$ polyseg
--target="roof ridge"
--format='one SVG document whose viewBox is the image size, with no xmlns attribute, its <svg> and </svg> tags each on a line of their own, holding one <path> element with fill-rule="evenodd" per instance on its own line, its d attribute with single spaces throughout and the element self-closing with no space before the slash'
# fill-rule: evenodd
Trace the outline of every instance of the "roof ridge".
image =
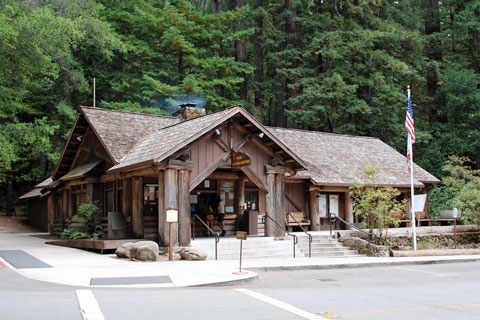
<svg viewBox="0 0 480 320">
<path fill-rule="evenodd" d="M 362 136 L 345 134 L 333 133 L 320 131 L 303 129 L 293 128 L 278 127 L 272 126 L 266 126 L 267 128 L 278 129 L 296 131 L 312 133 L 318 134 L 329 135 L 338 136 L 342 136 L 352 138 L 372 139 L 382 141 L 379 138 L 370 136 Z"/>
<path fill-rule="evenodd" d="M 190 121 L 199 119 L 216 114 L 222 112 L 229 111 L 237 107 L 229 107 L 215 112 L 190 119 L 178 122 L 173 124 L 159 129 L 147 134 L 137 141 L 133 147 L 120 159 L 118 163 L 120 163 L 126 159 L 129 155 L 133 153 L 136 149 L 138 147 L 147 140 L 153 135 L 159 132 L 173 127 L 179 125 L 190 122 Z"/>
<path fill-rule="evenodd" d="M 145 116 L 155 117 L 166 118 L 175 119 L 177 118 L 173 116 L 169 116 L 154 114 L 146 113 L 131 111 L 121 110 L 105 108 L 86 106 L 80 106 L 80 108 L 86 108 L 92 110 L 94 109 L 97 110 L 112 112 L 123 113 L 140 115 Z"/>
</svg>

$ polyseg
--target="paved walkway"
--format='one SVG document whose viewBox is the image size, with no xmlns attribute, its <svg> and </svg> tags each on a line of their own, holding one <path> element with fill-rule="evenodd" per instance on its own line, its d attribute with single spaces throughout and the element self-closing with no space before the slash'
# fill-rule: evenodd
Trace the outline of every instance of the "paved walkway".
<svg viewBox="0 0 480 320">
<path fill-rule="evenodd" d="M 237 284 L 243 281 L 254 281 L 258 277 L 257 272 L 273 270 L 292 270 L 344 268 L 407 264 L 442 263 L 480 260 L 480 255 L 467 256 L 385 258 L 364 257 L 356 258 L 302 258 L 243 260 L 243 271 L 249 271 L 244 275 L 237 275 L 232 273 L 238 271 L 239 260 L 217 261 L 213 260 L 201 261 L 178 261 L 142 262 L 119 259 L 114 255 L 102 255 L 88 251 L 45 244 L 47 240 L 40 238 L 38 233 L 26 233 L 4 230 L 0 230 L 0 268 L 10 268 L 26 277 L 42 281 L 74 286 L 117 287 L 170 287 L 203 286 Z"/>
</svg>

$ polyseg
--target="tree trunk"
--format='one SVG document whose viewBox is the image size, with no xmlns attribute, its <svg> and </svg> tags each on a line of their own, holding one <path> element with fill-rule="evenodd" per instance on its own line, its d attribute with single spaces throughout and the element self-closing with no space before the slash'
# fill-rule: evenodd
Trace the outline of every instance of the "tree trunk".
<svg viewBox="0 0 480 320">
<path fill-rule="evenodd" d="M 242 40 L 237 39 L 235 42 L 236 60 L 240 62 L 246 61 L 245 60 L 245 51 L 244 44 Z M 246 73 L 242 73 L 242 76 L 244 80 L 240 88 L 240 98 L 245 101 L 247 98 L 248 79 Z M 240 18 L 237 22 L 237 31 L 242 30 L 243 26 L 243 22 Z M 236 0 L 236 4 L 237 8 L 241 8 L 244 6 L 243 1 L 244 0 Z"/>
<path fill-rule="evenodd" d="M 430 36 L 427 40 L 426 49 L 426 54 L 430 61 L 434 61 L 437 62 L 442 60 L 442 50 L 440 38 L 432 35 L 440 32 L 440 21 L 438 1 L 436 0 L 424 0 L 424 7 L 425 35 Z M 427 94 L 432 100 L 435 97 L 437 88 L 438 79 L 436 69 L 432 63 L 427 70 Z M 431 101 L 429 108 L 429 123 L 436 121 L 437 113 L 435 102 Z"/>
<path fill-rule="evenodd" d="M 8 216 L 11 216 L 11 214 L 13 206 L 12 200 L 13 196 L 13 185 L 11 180 L 7 180 L 7 185 L 6 204 L 6 208 L 5 208 L 7 217 Z"/>
<path fill-rule="evenodd" d="M 264 50 L 261 39 L 263 32 L 263 26 L 264 18 L 262 10 L 260 10 L 263 0 L 256 0 L 256 7 L 257 11 L 256 15 L 255 20 L 256 29 L 254 35 L 255 65 L 254 80 L 255 84 L 254 99 L 254 104 L 257 110 L 262 109 L 263 105 L 263 96 L 262 91 L 264 79 Z"/>
</svg>

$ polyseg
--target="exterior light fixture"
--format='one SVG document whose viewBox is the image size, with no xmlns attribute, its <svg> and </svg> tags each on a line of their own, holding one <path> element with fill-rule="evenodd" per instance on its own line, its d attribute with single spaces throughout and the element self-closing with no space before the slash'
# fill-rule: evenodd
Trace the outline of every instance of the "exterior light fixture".
<svg viewBox="0 0 480 320">
<path fill-rule="evenodd" d="M 219 129 L 215 129 L 215 135 L 218 137 L 222 136 L 221 135 L 221 131 Z"/>
<path fill-rule="evenodd" d="M 262 138 L 266 135 L 262 132 L 257 136 L 261 139 L 264 139 Z"/>
</svg>

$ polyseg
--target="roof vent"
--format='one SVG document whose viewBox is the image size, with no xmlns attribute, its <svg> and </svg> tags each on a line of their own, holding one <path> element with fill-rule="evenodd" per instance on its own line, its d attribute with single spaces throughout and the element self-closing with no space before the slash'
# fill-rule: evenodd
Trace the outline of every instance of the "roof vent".
<svg viewBox="0 0 480 320">
<path fill-rule="evenodd" d="M 175 116 L 179 118 L 184 121 L 187 120 L 193 119 L 198 117 L 203 116 L 207 113 L 206 112 L 204 108 L 198 108 L 196 103 L 188 102 L 186 103 L 180 104 L 180 109 L 172 114 L 172 116 Z"/>
</svg>

